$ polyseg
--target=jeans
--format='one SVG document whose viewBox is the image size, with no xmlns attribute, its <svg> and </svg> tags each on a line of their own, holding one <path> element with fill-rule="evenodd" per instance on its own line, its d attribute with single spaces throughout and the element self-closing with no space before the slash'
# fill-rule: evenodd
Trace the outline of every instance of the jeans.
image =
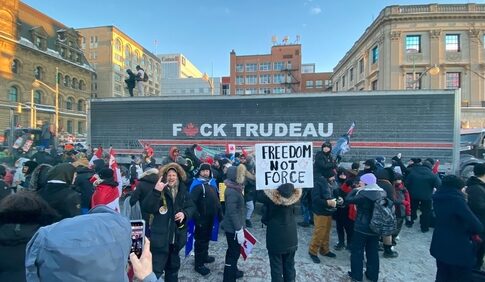
<svg viewBox="0 0 485 282">
<path fill-rule="evenodd" d="M 303 217 L 303 221 L 306 223 L 310 223 L 311 219 L 311 212 L 308 206 L 302 202 L 300 205 L 301 209 L 301 212 Z"/>
<path fill-rule="evenodd" d="M 254 201 L 250 201 L 246 202 L 246 220 L 250 220 L 254 210 Z"/>
<path fill-rule="evenodd" d="M 136 84 L 138 92 L 138 96 L 145 96 L 144 93 L 144 83 L 141 81 L 137 81 Z"/>
<path fill-rule="evenodd" d="M 365 234 L 357 231 L 354 231 L 352 239 L 351 250 L 351 274 L 352 278 L 359 281 L 363 281 L 363 273 L 364 251 L 366 255 L 366 276 L 372 281 L 378 281 L 379 267 L 379 257 L 378 250 L 379 240 L 378 236 L 374 236 Z"/>
<path fill-rule="evenodd" d="M 350 246 L 353 232 L 354 225 L 354 221 L 351 220 L 348 216 L 348 212 L 343 211 L 341 210 L 337 210 L 336 217 L 336 226 L 338 237 L 339 243 L 345 244 L 345 241 L 347 244 L 347 246 Z M 345 234 L 346 236 L 347 240 L 346 242 L 345 240 Z M 345 207 L 346 210 L 349 207 Z"/>
<path fill-rule="evenodd" d="M 240 246 L 235 237 L 235 233 L 230 233 L 226 232 L 226 236 L 228 248 L 226 252 L 223 279 L 224 282 L 232 282 L 236 281 L 237 263 L 240 256 Z"/>
<path fill-rule="evenodd" d="M 269 252 L 268 253 L 269 258 L 270 262 L 271 274 L 271 282 L 294 282 L 296 278 L 295 263 L 294 264 L 295 251 L 287 253 L 283 254 L 273 254 Z"/>
<path fill-rule="evenodd" d="M 314 228 L 312 237 L 309 248 L 309 252 L 313 255 L 318 255 L 318 252 L 323 255 L 324 255 L 330 252 L 329 244 L 331 227 L 332 223 L 332 217 L 330 216 L 318 215 L 314 214 Z"/>
</svg>

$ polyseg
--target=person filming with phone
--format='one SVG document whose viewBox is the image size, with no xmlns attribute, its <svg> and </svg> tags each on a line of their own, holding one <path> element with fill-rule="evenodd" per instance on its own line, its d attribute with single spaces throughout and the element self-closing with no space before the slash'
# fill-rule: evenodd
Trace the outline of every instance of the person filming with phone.
<svg viewBox="0 0 485 282">
<path fill-rule="evenodd" d="M 188 190 L 184 183 L 186 179 L 186 174 L 182 167 L 175 163 L 169 163 L 160 169 L 160 178 L 153 189 L 145 198 L 141 204 L 141 210 L 154 215 L 151 225 L 151 245 L 150 249 L 153 259 L 153 270 L 158 279 L 165 273 L 164 281 L 178 281 L 178 272 L 180 268 L 180 262 L 179 251 L 184 247 L 187 240 L 187 226 L 186 222 L 191 218 L 195 212 L 195 206 L 189 195 Z"/>
</svg>

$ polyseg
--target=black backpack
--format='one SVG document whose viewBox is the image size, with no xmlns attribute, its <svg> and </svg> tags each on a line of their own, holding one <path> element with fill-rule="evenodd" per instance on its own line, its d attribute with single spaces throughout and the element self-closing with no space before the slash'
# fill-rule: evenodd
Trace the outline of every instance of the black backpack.
<svg viewBox="0 0 485 282">
<path fill-rule="evenodd" d="M 394 234 L 397 228 L 397 224 L 395 214 L 395 208 L 394 204 L 391 200 L 386 197 L 382 197 L 384 198 L 380 198 L 374 202 L 374 207 L 371 220 L 369 226 L 371 230 L 381 236 L 388 236 Z"/>
<path fill-rule="evenodd" d="M 146 82 L 149 80 L 149 77 L 145 71 L 144 74 L 143 81 Z"/>
</svg>

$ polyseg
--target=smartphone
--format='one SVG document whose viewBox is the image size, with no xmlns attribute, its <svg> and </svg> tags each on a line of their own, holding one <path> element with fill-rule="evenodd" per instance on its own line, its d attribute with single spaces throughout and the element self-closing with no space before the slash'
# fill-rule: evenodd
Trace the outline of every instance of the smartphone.
<svg viewBox="0 0 485 282">
<path fill-rule="evenodd" d="M 131 225 L 131 237 L 132 241 L 130 254 L 132 252 L 136 254 L 138 258 L 140 258 L 142 253 L 144 244 L 145 228 L 145 221 L 143 220 L 132 220 L 130 221 Z"/>
</svg>

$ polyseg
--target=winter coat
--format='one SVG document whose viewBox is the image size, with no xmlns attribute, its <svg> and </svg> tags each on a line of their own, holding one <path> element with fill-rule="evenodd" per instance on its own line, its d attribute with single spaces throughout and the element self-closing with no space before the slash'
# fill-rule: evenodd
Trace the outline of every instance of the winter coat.
<svg viewBox="0 0 485 282">
<path fill-rule="evenodd" d="M 213 223 L 215 216 L 222 220 L 222 210 L 218 194 L 218 190 L 215 186 L 215 179 L 211 179 L 211 181 L 205 180 L 201 180 L 200 178 L 194 180 L 193 187 L 190 192 L 190 196 L 196 207 L 196 211 L 194 215 L 194 219 L 198 225 L 204 225 Z"/>
<path fill-rule="evenodd" d="M 291 196 L 287 198 L 282 196 L 276 188 L 271 190 L 265 190 L 259 194 L 258 200 L 267 206 L 266 212 L 268 216 L 266 236 L 266 246 L 269 253 L 274 254 L 283 254 L 296 251 L 298 246 L 297 226 L 295 218 L 296 212 L 295 204 L 298 202 L 302 194 L 302 189 L 293 189 Z"/>
<path fill-rule="evenodd" d="M 378 199 L 386 196 L 386 192 L 376 184 L 372 185 L 368 185 L 363 188 L 358 188 L 351 191 L 348 195 L 345 201 L 349 203 L 356 204 L 357 208 L 357 213 L 354 225 L 354 230 L 364 234 L 377 236 L 377 234 L 372 231 L 369 226 L 372 217 L 374 206 L 374 202 Z"/>
<path fill-rule="evenodd" d="M 243 188 L 242 186 L 227 178 L 223 183 L 227 186 L 224 194 L 225 200 L 225 210 L 224 219 L 222 223 L 222 226 L 225 232 L 231 233 L 235 233 L 235 231 L 241 230 L 245 225 L 245 202 L 243 194 L 242 195 Z"/>
<path fill-rule="evenodd" d="M 335 218 L 338 220 L 343 220 L 347 218 L 352 219 L 350 220 L 355 220 L 356 213 L 355 206 L 354 204 L 350 204 L 345 201 L 344 202 L 341 206 L 337 206 L 337 210 L 335 214 Z M 348 182 L 341 184 L 338 189 L 337 188 L 334 192 L 335 197 L 339 197 L 345 200 L 347 196 L 353 189 L 349 184 Z"/>
<path fill-rule="evenodd" d="M 174 244 L 176 253 L 184 247 L 187 240 L 187 221 L 192 218 L 195 212 L 195 206 L 184 183 L 186 176 L 185 172 L 181 166 L 175 163 L 170 163 L 161 168 L 160 174 L 164 175 L 169 169 L 174 168 L 179 176 L 178 190 L 175 199 L 167 186 L 162 192 L 155 189 L 149 192 L 141 204 L 142 212 L 154 215 L 153 221 L 151 225 L 151 247 L 163 253 L 169 253 L 169 244 Z M 184 218 L 182 222 L 183 227 L 178 228 L 174 218 L 178 212 L 184 212 Z M 164 215 L 160 213 L 160 208 L 165 205 L 163 198 L 165 198 L 167 211 Z"/>
<path fill-rule="evenodd" d="M 405 185 L 410 193 L 411 199 L 418 200 L 432 200 L 433 189 L 437 188 L 441 185 L 441 181 L 437 175 L 433 174 L 431 169 L 424 165 L 415 165 L 412 169 L 408 175 L 405 179 Z"/>
<path fill-rule="evenodd" d="M 314 175 L 314 186 L 311 193 L 312 205 L 312 212 L 317 215 L 330 216 L 336 211 L 336 208 L 328 206 L 327 200 L 335 198 L 331 189 L 328 184 L 326 178 L 321 175 Z"/>
<path fill-rule="evenodd" d="M 485 226 L 485 183 L 475 176 L 472 176 L 468 179 L 467 184 L 468 204 L 473 213 L 480 219 L 481 223 Z"/>
<path fill-rule="evenodd" d="M 93 185 L 90 181 L 91 178 L 94 174 L 94 170 L 89 168 L 80 166 L 76 170 L 77 175 L 74 184 L 75 190 L 79 192 L 81 197 L 81 208 L 90 209 L 91 207 L 91 199 L 94 192 Z"/>
<path fill-rule="evenodd" d="M 395 213 L 397 218 L 403 218 L 411 215 L 411 206 L 409 193 L 402 183 L 394 185 L 395 197 L 393 201 L 395 205 Z"/>
<path fill-rule="evenodd" d="M 131 89 L 135 88 L 136 80 L 136 76 L 133 72 L 129 71 L 131 72 L 127 72 L 128 76 L 129 77 L 125 79 L 125 82 L 127 86 L 127 88 Z"/>
<path fill-rule="evenodd" d="M 72 281 L 88 281 L 109 282 L 114 281 L 127 282 L 128 280 L 125 268 L 130 250 L 131 242 L 131 228 L 129 220 L 119 214 L 104 206 L 100 206 L 91 210 L 89 214 L 61 221 L 55 224 L 40 228 L 27 245 L 25 265 L 27 281 L 47 281 L 51 282 Z"/>
<path fill-rule="evenodd" d="M 472 235 L 477 234 L 483 231 L 483 226 L 467 205 L 464 194 L 460 191 L 454 188 L 446 187 L 440 187 L 433 197 L 433 206 L 436 216 L 435 225 L 431 243 L 430 252 L 433 257 L 437 260 L 447 264 L 467 267 L 471 268 L 475 263 L 475 257 L 476 257 L 471 239 Z"/>
<path fill-rule="evenodd" d="M 146 197 L 154 188 L 159 178 L 159 171 L 156 169 L 149 169 L 142 174 L 136 188 L 131 195 L 130 202 L 130 206 L 134 206 L 138 202 L 142 203 Z M 142 217 L 148 225 L 149 219 L 150 214 L 142 211 Z"/>
<path fill-rule="evenodd" d="M 47 184 L 47 178 L 48 172 L 52 167 L 51 165 L 47 164 L 40 164 L 40 165 L 36 167 L 32 173 L 32 175 L 31 180 L 29 185 L 29 189 L 35 191 L 39 191 L 45 188 Z"/>
<path fill-rule="evenodd" d="M 114 208 L 119 212 L 119 204 L 118 202 L 120 195 L 118 188 L 118 183 L 111 178 L 103 180 L 98 184 L 94 183 L 95 190 L 92 196 L 91 205 L 93 207 L 100 205 L 109 205 Z"/>
<path fill-rule="evenodd" d="M 30 223 L 32 224 L 0 224 L 0 281 L 20 281 L 26 281 L 25 266 L 25 255 L 26 245 L 35 233 L 40 228 L 39 224 Z"/>
<path fill-rule="evenodd" d="M 314 167 L 314 175 L 318 176 L 326 174 L 326 173 L 337 168 L 337 165 L 335 161 L 331 155 L 331 152 L 325 153 L 322 151 L 318 151 L 315 156 Z"/>
<path fill-rule="evenodd" d="M 79 193 L 70 188 L 70 185 L 63 183 L 47 183 L 46 187 L 38 192 L 39 195 L 54 209 L 61 215 L 61 219 L 73 217 L 78 215 L 81 213 L 80 210 L 81 198 Z"/>
</svg>

